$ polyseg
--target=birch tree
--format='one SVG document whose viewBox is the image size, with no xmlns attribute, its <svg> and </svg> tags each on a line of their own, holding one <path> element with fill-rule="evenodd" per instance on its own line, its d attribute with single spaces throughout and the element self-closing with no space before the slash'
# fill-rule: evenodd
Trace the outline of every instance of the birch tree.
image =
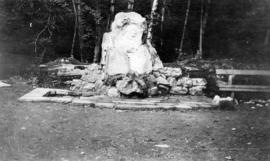
<svg viewBox="0 0 270 161">
<path fill-rule="evenodd" d="M 153 0 L 151 12 L 150 18 L 150 22 L 148 27 L 147 38 L 147 44 L 151 44 L 152 40 L 152 34 L 154 17 L 155 13 L 157 9 L 158 4 L 158 0 Z"/>
<path fill-rule="evenodd" d="M 189 16 L 191 1 L 192 0 L 188 0 L 187 3 L 186 13 L 184 22 L 182 34 L 180 43 L 179 52 L 179 56 L 180 58 L 183 49 L 183 45 L 185 38 L 186 29 Z"/>
</svg>

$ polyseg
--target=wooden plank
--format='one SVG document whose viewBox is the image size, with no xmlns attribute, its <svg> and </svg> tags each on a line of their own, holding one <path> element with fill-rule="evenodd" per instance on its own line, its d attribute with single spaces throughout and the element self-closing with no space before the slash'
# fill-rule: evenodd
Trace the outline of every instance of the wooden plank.
<svg viewBox="0 0 270 161">
<path fill-rule="evenodd" d="M 254 89 L 250 88 L 233 88 L 223 87 L 218 90 L 223 91 L 229 91 L 244 92 L 270 92 L 270 89 L 262 89 L 264 88 L 258 89 L 256 89 L 252 88 Z"/>
<path fill-rule="evenodd" d="M 226 69 L 216 69 L 216 74 L 219 75 L 257 75 L 266 76 L 270 76 L 270 71 L 268 70 L 242 70 Z"/>
</svg>

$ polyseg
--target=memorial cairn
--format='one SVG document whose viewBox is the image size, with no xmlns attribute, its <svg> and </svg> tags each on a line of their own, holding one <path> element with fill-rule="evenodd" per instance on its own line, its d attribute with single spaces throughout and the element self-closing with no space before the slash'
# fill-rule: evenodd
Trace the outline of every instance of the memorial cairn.
<svg viewBox="0 0 270 161">
<path fill-rule="evenodd" d="M 111 26 L 111 32 L 105 33 L 103 37 L 102 48 L 102 56 L 100 65 L 94 64 L 89 65 L 84 70 L 81 78 L 67 82 L 71 85 L 71 90 L 84 96 L 99 95 L 106 95 L 112 97 L 128 96 L 149 97 L 161 95 L 203 95 L 203 91 L 206 87 L 206 80 L 199 78 L 189 78 L 183 75 L 182 70 L 179 68 L 164 67 L 161 61 L 152 45 L 143 41 L 143 38 L 146 33 L 147 27 L 146 19 L 139 14 L 134 12 L 120 12 L 115 17 L 115 19 Z"/>
</svg>

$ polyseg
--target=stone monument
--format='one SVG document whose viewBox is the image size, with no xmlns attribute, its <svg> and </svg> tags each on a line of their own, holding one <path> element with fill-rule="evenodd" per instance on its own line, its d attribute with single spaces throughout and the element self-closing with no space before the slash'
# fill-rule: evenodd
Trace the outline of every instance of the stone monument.
<svg viewBox="0 0 270 161">
<path fill-rule="evenodd" d="M 143 41 L 143 37 L 146 33 L 147 27 L 146 19 L 139 14 L 135 12 L 121 12 L 116 15 L 114 21 L 111 26 L 111 32 L 108 32 L 103 35 L 102 48 L 102 55 L 101 64 L 103 65 L 105 72 L 109 75 L 123 74 L 132 73 L 142 74 L 149 73 L 154 70 L 156 70 L 163 67 L 162 63 L 160 59 L 157 55 L 156 50 L 152 46 L 152 45 Z"/>
</svg>

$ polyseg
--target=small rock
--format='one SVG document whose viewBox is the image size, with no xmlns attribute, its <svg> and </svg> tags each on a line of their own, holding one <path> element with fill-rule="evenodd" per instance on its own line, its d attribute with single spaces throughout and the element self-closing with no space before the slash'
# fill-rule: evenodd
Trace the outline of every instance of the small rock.
<svg viewBox="0 0 270 161">
<path fill-rule="evenodd" d="M 236 129 L 237 128 L 232 128 L 232 131 L 235 131 Z"/>
<path fill-rule="evenodd" d="M 93 91 L 95 88 L 95 84 L 93 83 L 87 83 L 86 85 L 82 87 L 82 90 L 85 91 Z"/>
<path fill-rule="evenodd" d="M 257 108 L 253 106 L 250 108 L 253 109 L 253 110 Z"/>
<path fill-rule="evenodd" d="M 108 88 L 107 95 L 110 97 L 120 97 L 120 94 L 117 88 L 113 87 L 109 89 Z"/>
<path fill-rule="evenodd" d="M 226 156 L 225 159 L 230 160 L 232 160 L 232 157 L 230 156 Z"/>
<path fill-rule="evenodd" d="M 158 87 L 153 87 L 149 89 L 148 90 L 148 95 L 151 96 L 157 96 L 159 94 Z"/>
<path fill-rule="evenodd" d="M 248 141 L 247 145 L 251 145 L 253 143 L 249 142 Z"/>
<path fill-rule="evenodd" d="M 207 82 L 204 78 L 193 78 L 191 79 L 192 81 L 193 86 L 206 86 Z"/>
<path fill-rule="evenodd" d="M 85 155 L 85 152 L 81 151 L 83 152 L 80 152 L 81 155 Z"/>
<path fill-rule="evenodd" d="M 171 87 L 177 86 L 177 80 L 173 77 L 169 77 L 167 80 L 169 83 Z"/>
<path fill-rule="evenodd" d="M 153 71 L 153 75 L 156 79 L 157 78 L 161 76 L 159 72 L 155 71 L 154 73 Z"/>
<path fill-rule="evenodd" d="M 104 75 L 102 74 L 98 71 L 94 71 L 92 72 L 91 72 L 82 76 L 81 80 L 83 80 L 90 83 L 94 83 L 99 80 L 102 79 L 103 79 Z"/>
<path fill-rule="evenodd" d="M 158 86 L 159 85 L 163 85 L 170 86 L 169 82 L 164 78 L 160 76 L 161 77 L 159 77 L 156 79 L 157 81 Z"/>
<path fill-rule="evenodd" d="M 243 103 L 247 104 L 254 104 L 254 102 L 250 101 L 246 102 Z"/>
<path fill-rule="evenodd" d="M 191 79 L 187 77 L 182 77 L 184 78 L 180 78 L 177 83 L 177 86 L 181 86 L 186 87 L 188 88 L 193 86 L 193 82 L 192 79 Z"/>
<path fill-rule="evenodd" d="M 159 84 L 158 86 L 158 90 L 159 94 L 164 95 L 169 94 L 170 90 L 170 87 L 167 85 Z"/>
<path fill-rule="evenodd" d="M 184 95 L 188 93 L 188 89 L 186 87 L 182 87 L 176 86 L 177 87 L 172 87 L 170 91 L 170 94 L 177 95 Z"/>
<path fill-rule="evenodd" d="M 155 147 L 164 148 L 169 148 L 170 146 L 166 144 L 158 144 L 156 145 L 155 146 Z"/>
<path fill-rule="evenodd" d="M 176 78 L 181 76 L 182 75 L 182 71 L 181 68 L 175 68 L 169 67 L 165 67 L 161 69 L 160 72 L 168 77 L 176 77 Z"/>
</svg>

